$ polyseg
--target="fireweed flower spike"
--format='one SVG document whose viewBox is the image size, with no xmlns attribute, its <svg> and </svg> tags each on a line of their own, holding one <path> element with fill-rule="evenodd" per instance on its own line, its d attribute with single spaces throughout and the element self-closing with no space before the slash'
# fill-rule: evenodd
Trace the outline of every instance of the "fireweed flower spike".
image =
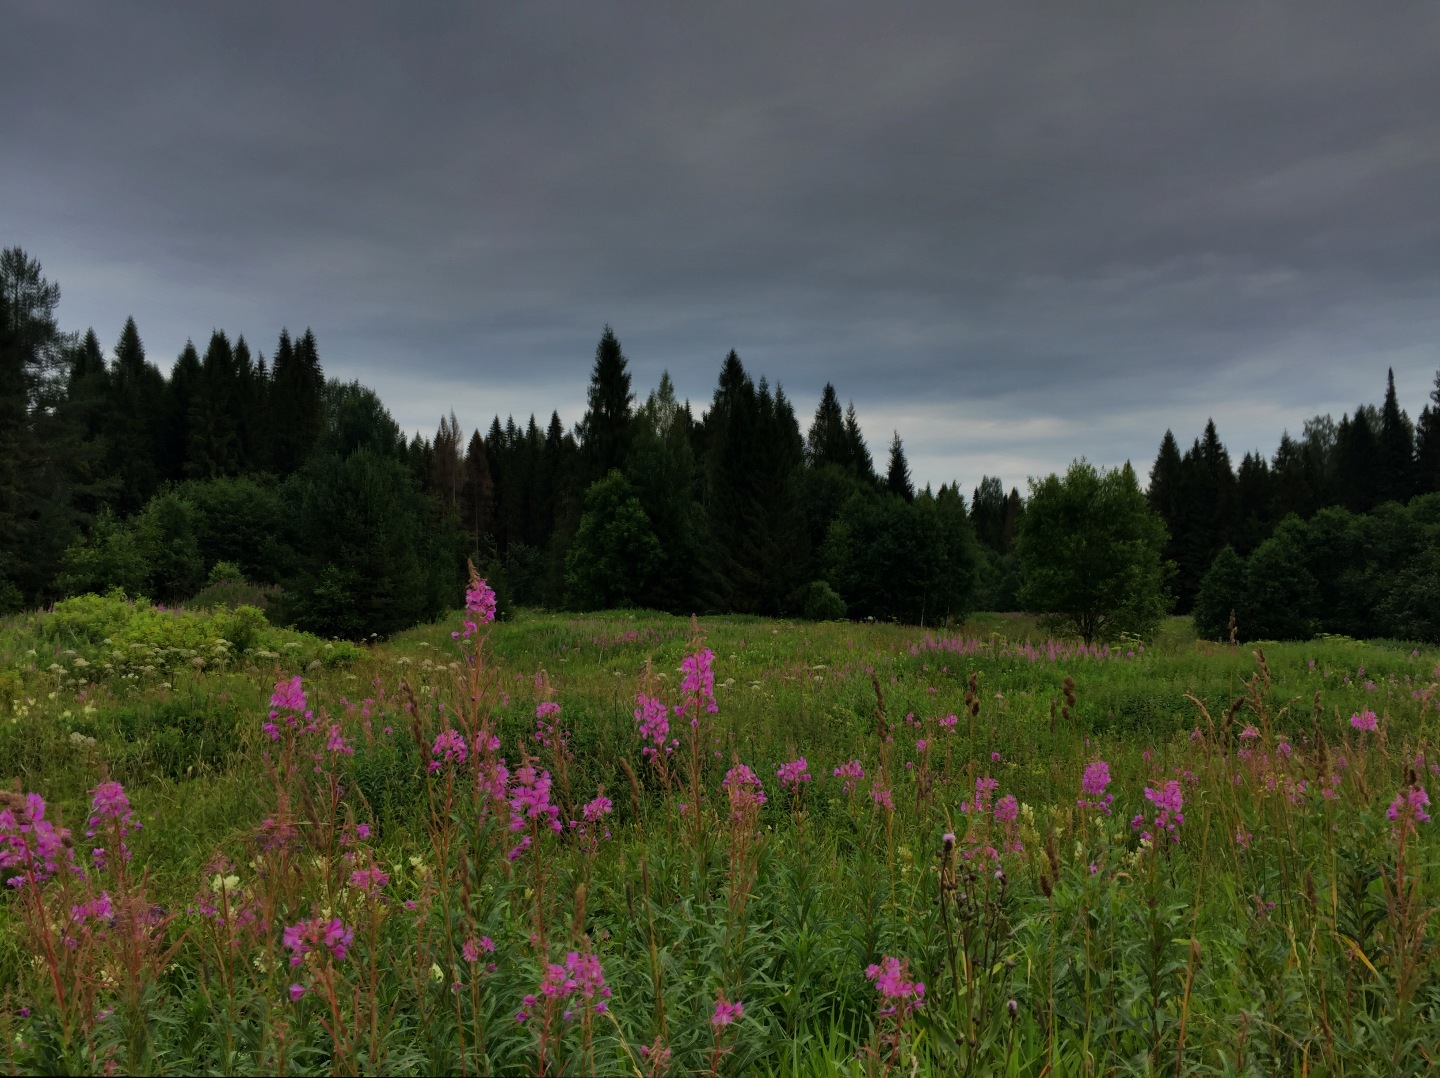
<svg viewBox="0 0 1440 1078">
<path fill-rule="evenodd" d="M 781 765 L 776 774 L 783 789 L 790 789 L 799 790 L 801 783 L 810 782 L 812 778 L 808 771 L 808 765 L 804 756 L 792 761 Z"/>
<path fill-rule="evenodd" d="M 1173 841 L 1178 842 L 1177 827 L 1185 821 L 1182 810 L 1183 800 L 1180 782 L 1176 780 L 1170 780 L 1158 791 L 1150 787 L 1145 787 L 1144 795 L 1158 810 L 1153 820 L 1154 834 L 1148 830 L 1142 830 L 1141 836 L 1142 840 L 1151 841 L 1161 831 L 1169 832 Z M 1133 830 L 1149 826 L 1143 814 L 1133 818 L 1131 824 Z"/>
<path fill-rule="evenodd" d="M 682 661 L 681 668 L 684 675 L 681 688 L 685 701 L 673 709 L 677 717 L 684 717 L 693 704 L 697 699 L 706 713 L 716 713 L 719 709 L 714 696 L 713 653 L 710 648 L 704 648 L 694 654 L 686 656 Z M 699 713 L 690 715 L 691 728 L 699 728 Z"/>
<path fill-rule="evenodd" d="M 496 596 L 485 579 L 477 577 L 468 585 L 466 595 L 465 616 L 462 621 L 463 631 L 452 632 L 452 639 L 469 639 L 480 630 L 478 626 L 494 622 L 496 607 Z"/>
<path fill-rule="evenodd" d="M 1378 728 L 1377 716 L 1374 711 L 1367 710 L 1362 713 L 1351 714 L 1350 726 L 1358 731 L 1375 732 Z"/>
<path fill-rule="evenodd" d="M 283 945 L 292 952 L 289 964 L 293 967 L 301 965 L 306 955 L 312 952 L 328 951 L 336 961 L 343 961 L 354 938 L 354 930 L 348 928 L 337 918 L 316 917 L 285 928 L 282 935 Z"/>
<path fill-rule="evenodd" d="M 1077 802 L 1078 807 L 1099 809 L 1109 816 L 1114 798 L 1106 790 L 1111 780 L 1108 764 L 1104 761 L 1095 761 L 1088 765 L 1082 778 L 1081 798 Z"/>
<path fill-rule="evenodd" d="M 883 1004 L 879 1014 L 883 1017 L 892 1015 L 902 1019 L 923 1006 L 925 984 L 909 979 L 908 960 L 884 955 L 880 964 L 871 964 L 866 971 L 866 978 L 874 982 Z"/>
<path fill-rule="evenodd" d="M 63 865 L 78 874 L 81 870 L 75 863 L 68 830 L 56 826 L 44 818 L 46 809 L 44 799 L 33 793 L 23 795 L 0 791 L 0 871 L 16 868 L 23 870 L 20 874 L 6 878 L 7 886 L 19 888 L 34 877 L 34 882 L 41 883 L 55 875 Z"/>
<path fill-rule="evenodd" d="M 716 1000 L 715 1007 L 710 1020 L 713 1027 L 718 1030 L 732 1023 L 743 1016 L 743 1002 L 738 1000 L 733 1002 L 727 1002 L 722 996 Z"/>
<path fill-rule="evenodd" d="M 1417 824 L 1430 822 L 1431 818 L 1427 811 L 1431 802 L 1425 789 L 1417 785 L 1401 791 L 1392 802 L 1387 810 L 1387 817 L 1392 821 L 1399 822 L 1412 821 Z"/>
</svg>

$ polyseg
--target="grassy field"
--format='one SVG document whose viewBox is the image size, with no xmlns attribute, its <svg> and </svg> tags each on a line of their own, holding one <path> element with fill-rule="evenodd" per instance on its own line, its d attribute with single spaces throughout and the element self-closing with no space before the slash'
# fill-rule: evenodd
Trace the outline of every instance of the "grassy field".
<svg viewBox="0 0 1440 1078">
<path fill-rule="evenodd" d="M 1334 639 L 1239 649 L 1197 641 L 1185 620 L 1171 619 L 1156 640 L 1095 649 L 1049 639 L 1027 618 L 979 614 L 959 630 L 621 613 L 578 617 L 527 612 L 458 640 L 463 614 L 365 650 L 274 632 L 161 612 L 138 619 L 96 607 L 0 624 L 0 779 L 13 784 L 0 825 L 9 889 L 0 906 L 0 1036 L 12 1071 L 724 1074 L 1401 1074 L 1429 1070 L 1440 1053 L 1440 995 L 1431 912 L 1440 898 L 1440 864 L 1424 791 L 1437 767 L 1437 653 L 1399 644 Z M 32 793 L 74 843 L 45 850 L 37 809 Z"/>
</svg>

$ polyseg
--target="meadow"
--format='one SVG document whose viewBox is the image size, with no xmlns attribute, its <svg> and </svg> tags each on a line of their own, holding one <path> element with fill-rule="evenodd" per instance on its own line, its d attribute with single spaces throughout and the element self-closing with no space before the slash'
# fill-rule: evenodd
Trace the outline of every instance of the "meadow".
<svg viewBox="0 0 1440 1078">
<path fill-rule="evenodd" d="M 955 628 L 619 613 L 581 616 L 527 612 L 491 623 L 486 590 L 472 583 L 464 611 L 368 648 L 324 642 L 236 613 L 198 614 L 92 597 L 0 625 L 0 856 L 0 1058 L 12 1073 L 913 1074 L 1405 1074 L 1431 1069 L 1440 1050 L 1440 991 L 1435 956 L 1440 867 L 1426 788 L 1437 772 L 1437 652 L 1341 638 L 1235 647 L 1197 640 L 1187 619 L 1169 619 L 1156 639 L 1091 647 L 1049 638 L 1028 618 L 982 614 Z"/>
</svg>

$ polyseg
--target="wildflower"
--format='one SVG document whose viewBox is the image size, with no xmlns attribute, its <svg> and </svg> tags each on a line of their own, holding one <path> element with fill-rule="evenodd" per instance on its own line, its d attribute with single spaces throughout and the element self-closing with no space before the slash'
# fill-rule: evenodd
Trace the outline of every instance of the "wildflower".
<svg viewBox="0 0 1440 1078">
<path fill-rule="evenodd" d="M 1361 713 L 1352 714 L 1350 721 L 1350 726 L 1355 729 L 1363 731 L 1374 732 L 1378 727 L 1376 714 L 1369 709 Z"/>
<path fill-rule="evenodd" d="M 478 961 L 482 953 L 494 953 L 494 942 L 487 936 L 483 936 L 478 940 L 472 938 L 466 939 L 462 945 L 462 955 L 465 961 L 472 964 Z"/>
<path fill-rule="evenodd" d="M 669 715 L 667 707 L 661 700 L 639 693 L 637 697 L 637 705 L 634 714 L 641 739 L 650 742 L 642 748 L 642 754 L 648 758 L 655 757 L 662 751 L 668 755 L 678 746 L 678 740 L 669 739 Z"/>
<path fill-rule="evenodd" d="M 722 784 L 729 798 L 732 819 L 737 822 L 753 817 L 767 800 L 760 780 L 747 765 L 738 763 L 727 772 Z"/>
<path fill-rule="evenodd" d="M 326 920 L 320 916 L 285 928 L 282 937 L 284 946 L 293 952 L 290 961 L 291 967 L 300 966 L 306 954 L 313 951 L 328 950 L 336 961 L 344 960 L 354 938 L 354 930 L 347 928 L 337 917 Z"/>
<path fill-rule="evenodd" d="M 452 761 L 458 765 L 463 765 L 467 759 L 468 751 L 464 737 L 457 731 L 451 728 L 446 728 L 437 735 L 432 746 L 431 753 L 432 758 L 427 768 L 432 773 L 438 771 L 448 762 Z"/>
<path fill-rule="evenodd" d="M 1109 816 L 1114 798 L 1106 790 L 1111 780 L 1108 764 L 1104 761 L 1094 761 L 1087 766 L 1082 778 L 1082 796 L 1077 802 L 1078 807 L 1099 809 Z"/>
<path fill-rule="evenodd" d="M 1241 731 L 1240 736 L 1241 741 L 1259 739 L 1260 733 L 1257 728 L 1252 725 L 1248 725 Z"/>
<path fill-rule="evenodd" d="M 707 713 L 715 713 L 719 711 L 714 697 L 713 652 L 708 647 L 682 659 L 681 669 L 684 674 L 681 690 L 686 699 L 684 703 L 674 708 L 676 716 L 684 716 L 694 702 L 699 702 Z M 690 714 L 692 728 L 698 728 L 699 714 Z"/>
<path fill-rule="evenodd" d="M 23 795 L 0 792 L 0 869 L 19 868 L 25 870 L 5 880 L 9 886 L 18 888 L 27 882 L 43 882 L 55 875 L 63 864 L 79 874 L 80 870 L 75 863 L 68 829 L 58 828 L 44 818 L 46 805 L 40 795 L 32 793 Z"/>
<path fill-rule="evenodd" d="M 990 797 L 999 785 L 998 781 L 988 776 L 983 776 L 976 779 L 976 790 L 974 802 L 962 802 L 961 811 L 968 814 L 972 811 L 980 815 L 984 815 L 990 811 Z"/>
<path fill-rule="evenodd" d="M 466 591 L 465 616 L 462 620 L 463 632 L 452 632 L 452 639 L 468 639 L 477 632 L 479 625 L 493 622 L 496 609 L 496 596 L 485 579 L 476 577 L 472 581 Z"/>
<path fill-rule="evenodd" d="M 1179 841 L 1175 831 L 1184 819 L 1182 810 L 1183 800 L 1180 782 L 1176 780 L 1168 780 L 1162 789 L 1158 791 L 1147 786 L 1144 790 L 1144 796 L 1159 810 L 1153 821 L 1157 833 L 1162 830 L 1170 833 L 1174 841 Z M 1132 821 L 1132 828 L 1139 829 L 1146 824 L 1144 815 L 1137 815 Z M 1142 831 L 1142 839 L 1151 840 L 1153 836 L 1149 831 Z"/>
<path fill-rule="evenodd" d="M 871 964 L 866 971 L 866 978 L 874 982 L 884 1004 L 879 1013 L 882 1017 L 894 1015 L 901 1020 L 922 1006 L 925 988 L 924 983 L 909 980 L 908 959 L 899 959 L 889 956 L 883 956 L 880 964 Z"/>
<path fill-rule="evenodd" d="M 833 770 L 833 776 L 844 780 L 844 792 L 848 795 L 853 794 L 860 779 L 865 778 L 865 772 L 859 760 L 852 760 L 837 767 Z"/>
<path fill-rule="evenodd" d="M 878 807 L 883 807 L 893 812 L 894 806 L 892 794 L 889 789 L 883 789 L 872 786 L 871 794 L 874 804 Z"/>
<path fill-rule="evenodd" d="M 996 820 L 1006 824 L 1013 823 L 1018 817 L 1018 801 L 1013 795 L 1005 795 L 996 803 L 993 814 Z"/>
<path fill-rule="evenodd" d="M 537 775 L 532 763 L 528 761 L 514 775 L 514 783 L 509 801 L 512 814 L 510 828 L 513 833 L 526 829 L 526 820 L 541 821 L 548 816 L 550 831 L 557 833 L 563 830 L 559 820 L 559 809 L 550 801 L 551 777 L 547 770 Z"/>
<path fill-rule="evenodd" d="M 732 1003 L 725 1000 L 723 995 L 716 1000 L 715 1007 L 710 1020 L 713 1027 L 717 1030 L 729 1025 L 743 1016 L 743 1002 L 738 1000 Z"/>
<path fill-rule="evenodd" d="M 377 865 L 372 865 L 367 868 L 354 871 L 349 878 L 349 886 L 367 895 L 371 895 L 376 891 L 385 887 L 389 881 L 388 875 Z"/>
<path fill-rule="evenodd" d="M 808 765 L 805 757 L 800 757 L 795 760 L 781 765 L 777 770 L 777 776 L 783 789 L 794 789 L 798 792 L 801 783 L 812 781 L 812 777 L 808 771 Z"/>
<path fill-rule="evenodd" d="M 958 721 L 957 716 L 952 713 L 939 719 L 937 724 L 944 728 L 948 729 L 956 727 Z"/>
<path fill-rule="evenodd" d="M 303 985 L 296 983 L 291 985 L 288 991 L 289 997 L 292 1002 L 298 1002 L 305 994 L 307 990 Z"/>
<path fill-rule="evenodd" d="M 327 744 L 327 750 L 335 754 L 348 755 L 354 755 L 354 747 L 346 742 L 341 733 L 341 727 L 337 724 L 332 724 L 329 729 Z"/>
<path fill-rule="evenodd" d="M 1388 818 L 1393 821 L 1413 820 L 1417 824 L 1431 821 L 1430 815 L 1425 811 L 1429 806 L 1430 800 L 1424 788 L 1413 784 L 1407 790 L 1403 790 L 1392 802 L 1387 811 Z"/>
</svg>

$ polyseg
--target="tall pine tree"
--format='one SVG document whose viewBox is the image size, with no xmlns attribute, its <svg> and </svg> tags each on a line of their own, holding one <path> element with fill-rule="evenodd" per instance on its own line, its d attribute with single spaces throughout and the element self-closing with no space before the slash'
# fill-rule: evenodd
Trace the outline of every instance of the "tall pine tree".
<svg viewBox="0 0 1440 1078">
<path fill-rule="evenodd" d="M 611 327 L 607 324 L 597 345 L 587 400 L 589 405 L 582 421 L 582 445 L 585 453 L 589 480 L 594 481 L 623 466 L 628 445 L 634 400 L 627 360 Z"/>
</svg>

